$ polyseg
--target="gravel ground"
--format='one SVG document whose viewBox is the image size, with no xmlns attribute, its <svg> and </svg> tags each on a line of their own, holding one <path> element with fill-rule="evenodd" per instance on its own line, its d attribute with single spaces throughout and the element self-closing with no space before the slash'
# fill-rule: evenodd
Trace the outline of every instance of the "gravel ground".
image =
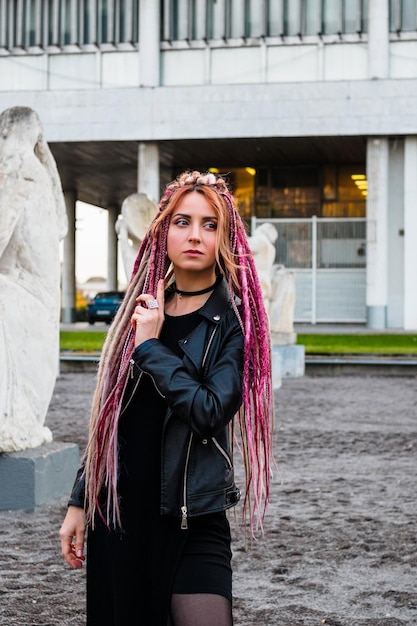
<svg viewBox="0 0 417 626">
<path fill-rule="evenodd" d="M 415 377 L 377 377 L 341 376 L 287 379 L 276 393 L 275 455 L 278 462 L 264 536 L 247 551 L 233 521 L 234 605 L 235 626 L 286 626 L 326 624 L 330 626 L 382 626 L 417 625 L 417 508 L 416 489 L 417 383 Z M 58 533 L 65 512 L 67 495 L 37 508 L 35 512 L 0 511 L 0 625 L 5 626 L 84 626 L 85 570 L 69 570 L 60 557 Z M 95 378 L 94 373 L 62 373 L 57 381 L 46 422 L 53 432 L 55 441 L 77 442 L 82 449 L 85 444 L 89 409 Z"/>
</svg>

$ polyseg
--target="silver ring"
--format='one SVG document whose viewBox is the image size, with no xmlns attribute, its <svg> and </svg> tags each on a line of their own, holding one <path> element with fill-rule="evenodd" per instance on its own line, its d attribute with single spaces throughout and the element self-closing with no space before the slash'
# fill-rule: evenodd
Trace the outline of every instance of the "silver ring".
<svg viewBox="0 0 417 626">
<path fill-rule="evenodd" d="M 150 309 L 155 309 L 159 308 L 159 305 L 157 300 L 156 299 L 152 299 L 147 302 L 147 308 Z"/>
</svg>

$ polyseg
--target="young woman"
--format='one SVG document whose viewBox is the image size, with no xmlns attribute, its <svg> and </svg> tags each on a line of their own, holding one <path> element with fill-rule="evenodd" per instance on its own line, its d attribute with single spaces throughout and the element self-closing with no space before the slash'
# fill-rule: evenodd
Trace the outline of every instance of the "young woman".
<svg viewBox="0 0 417 626">
<path fill-rule="evenodd" d="M 89 441 L 60 532 L 62 554 L 72 568 L 81 567 L 84 560 L 84 538 L 87 531 L 87 626 L 129 626 L 133 624 L 152 626 L 232 626 L 232 604 L 231 535 L 226 511 L 238 503 L 241 494 L 234 481 L 232 450 L 235 438 L 242 452 L 246 474 L 242 511 L 253 533 L 264 516 L 269 494 L 271 451 L 272 409 L 271 366 L 269 328 L 259 283 L 244 226 L 225 180 L 210 173 L 186 172 L 168 185 L 161 199 L 158 212 L 140 246 L 127 293 L 105 340 L 91 414 Z"/>
</svg>

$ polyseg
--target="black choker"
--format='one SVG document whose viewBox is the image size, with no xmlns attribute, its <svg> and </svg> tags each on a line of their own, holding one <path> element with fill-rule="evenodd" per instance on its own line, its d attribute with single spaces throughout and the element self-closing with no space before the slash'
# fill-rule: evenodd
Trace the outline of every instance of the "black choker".
<svg viewBox="0 0 417 626">
<path fill-rule="evenodd" d="M 176 285 L 175 283 L 173 286 L 173 291 L 178 294 L 179 298 L 182 298 L 183 296 L 188 297 L 201 295 L 209 292 L 215 289 L 215 288 L 222 278 L 220 274 L 216 279 L 215 283 L 208 287 L 204 289 L 196 291 L 189 291 L 179 290 Z"/>
</svg>

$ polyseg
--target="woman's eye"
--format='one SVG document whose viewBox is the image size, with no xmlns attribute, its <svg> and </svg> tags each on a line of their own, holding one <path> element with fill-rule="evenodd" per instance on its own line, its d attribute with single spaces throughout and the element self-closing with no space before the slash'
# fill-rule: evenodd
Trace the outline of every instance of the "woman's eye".
<svg viewBox="0 0 417 626">
<path fill-rule="evenodd" d="M 173 222 L 177 225 L 183 226 L 188 224 L 188 221 L 184 218 L 178 218 Z"/>
<path fill-rule="evenodd" d="M 206 226 L 209 230 L 216 230 L 217 228 L 217 223 L 215 222 L 208 222 L 207 221 Z"/>
</svg>

